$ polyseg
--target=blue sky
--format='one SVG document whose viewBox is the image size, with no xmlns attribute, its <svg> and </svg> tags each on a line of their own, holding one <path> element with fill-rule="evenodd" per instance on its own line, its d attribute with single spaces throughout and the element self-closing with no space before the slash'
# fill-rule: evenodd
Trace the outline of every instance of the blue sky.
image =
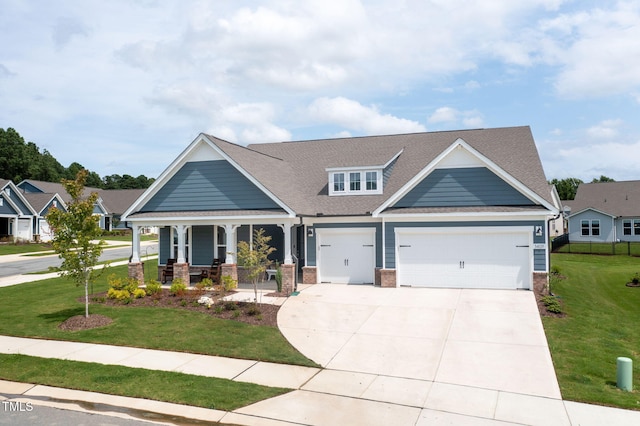
<svg viewBox="0 0 640 426">
<path fill-rule="evenodd" d="M 103 176 L 114 174 L 157 176 L 202 131 L 240 144 L 335 137 L 527 125 L 531 126 L 548 179 L 574 177 L 587 181 L 602 174 L 618 180 L 640 180 L 640 3 L 636 1 L 491 0 L 474 2 L 459 0 L 327 1 L 198 1 L 182 0 L 94 1 L 0 0 L 0 128 L 13 127 L 26 139 L 51 152 L 65 167 L 75 161 Z"/>
</svg>

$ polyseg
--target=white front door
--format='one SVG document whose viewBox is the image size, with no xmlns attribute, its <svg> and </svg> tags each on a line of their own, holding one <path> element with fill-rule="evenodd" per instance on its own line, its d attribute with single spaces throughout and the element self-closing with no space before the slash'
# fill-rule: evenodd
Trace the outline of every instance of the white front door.
<svg viewBox="0 0 640 426">
<path fill-rule="evenodd" d="M 317 229 L 317 259 L 320 282 L 337 283 L 373 283 L 375 274 L 375 228 L 334 228 L 330 229 Z"/>
<path fill-rule="evenodd" d="M 531 273 L 532 233 L 528 228 L 495 228 L 469 227 L 471 228 L 396 228 L 397 278 L 399 285 L 458 288 L 500 288 L 504 289 L 531 288 Z"/>
</svg>

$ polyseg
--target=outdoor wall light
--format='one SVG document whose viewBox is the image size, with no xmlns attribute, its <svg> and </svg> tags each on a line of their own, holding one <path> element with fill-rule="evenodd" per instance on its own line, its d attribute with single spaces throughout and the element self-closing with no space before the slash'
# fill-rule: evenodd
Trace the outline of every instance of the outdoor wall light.
<svg viewBox="0 0 640 426">
<path fill-rule="evenodd" d="M 313 228 L 308 228 L 307 231 L 307 237 L 312 238 L 314 234 L 314 232 Z"/>
</svg>

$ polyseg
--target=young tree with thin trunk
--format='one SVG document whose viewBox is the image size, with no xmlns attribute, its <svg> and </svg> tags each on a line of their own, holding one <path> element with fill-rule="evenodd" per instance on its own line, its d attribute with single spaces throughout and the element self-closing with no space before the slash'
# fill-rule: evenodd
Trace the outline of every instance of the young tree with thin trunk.
<svg viewBox="0 0 640 426">
<path fill-rule="evenodd" d="M 271 240 L 271 236 L 264 235 L 265 230 L 261 228 L 254 231 L 252 247 L 247 241 L 242 241 L 238 243 L 237 252 L 237 257 L 238 265 L 244 267 L 247 271 L 247 276 L 254 287 L 255 301 L 256 305 L 258 300 L 257 287 L 258 282 L 263 278 L 269 262 L 268 256 L 276 250 L 268 244 Z"/>
<path fill-rule="evenodd" d="M 85 317 L 89 318 L 89 283 L 93 281 L 97 275 L 94 268 L 103 250 L 102 241 L 94 242 L 100 239 L 102 231 L 99 225 L 99 217 L 93 214 L 94 206 L 99 196 L 94 192 L 87 196 L 83 194 L 88 171 L 82 168 L 77 174 L 75 180 L 62 179 L 62 184 L 72 199 L 67 205 L 66 211 L 59 208 L 51 208 L 46 218 L 53 233 L 52 245 L 54 250 L 62 260 L 61 275 L 71 278 L 77 286 L 84 285 L 85 289 Z"/>
</svg>

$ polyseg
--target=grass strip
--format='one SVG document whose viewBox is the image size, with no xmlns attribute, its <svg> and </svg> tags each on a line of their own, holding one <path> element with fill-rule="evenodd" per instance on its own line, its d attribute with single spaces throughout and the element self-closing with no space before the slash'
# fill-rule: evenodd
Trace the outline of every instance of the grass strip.
<svg viewBox="0 0 640 426">
<path fill-rule="evenodd" d="M 562 275 L 566 278 L 553 283 L 551 291 L 560 297 L 566 317 L 560 318 L 543 317 L 543 323 L 561 390 L 564 399 L 637 410 L 640 406 L 638 391 L 624 392 L 616 388 L 616 357 L 628 357 L 634 360 L 633 377 L 636 387 L 640 382 L 640 334 L 637 327 L 640 322 L 640 288 L 630 288 L 625 285 L 640 268 L 640 259 L 635 257 L 564 254 L 552 254 L 552 265 L 559 268 Z"/>
<path fill-rule="evenodd" d="M 137 398 L 141 398 L 220 410 L 229 411 L 289 392 L 291 389 L 275 388 L 224 379 L 205 377 L 172 372 L 157 371 L 93 363 L 43 358 L 13 354 L 0 354 L 0 379 L 37 384 Z"/>
</svg>

